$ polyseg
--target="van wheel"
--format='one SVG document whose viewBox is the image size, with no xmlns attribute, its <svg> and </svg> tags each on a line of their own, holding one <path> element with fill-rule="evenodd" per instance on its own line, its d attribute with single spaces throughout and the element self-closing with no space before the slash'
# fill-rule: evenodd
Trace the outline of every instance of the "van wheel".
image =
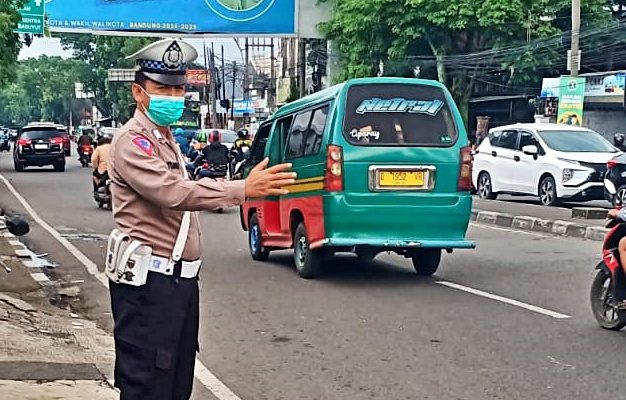
<svg viewBox="0 0 626 400">
<path fill-rule="evenodd" d="M 54 171 L 57 172 L 64 172 L 65 170 L 65 163 L 57 163 L 55 164 L 54 165 Z"/>
<path fill-rule="evenodd" d="M 16 173 L 17 172 L 23 172 L 25 168 L 23 164 L 19 162 L 15 162 L 14 165 Z"/>
<path fill-rule="evenodd" d="M 542 179 L 539 185 L 539 196 L 540 204 L 544 206 L 557 206 L 560 202 L 557 196 L 555 179 L 550 176 L 546 176 L 546 177 Z"/>
<path fill-rule="evenodd" d="M 321 261 L 323 257 L 323 252 L 310 249 L 310 242 L 307 236 L 305 225 L 301 221 L 296 230 L 294 236 L 294 261 L 296 269 L 300 277 L 307 279 L 313 278 L 318 275 L 321 265 Z"/>
<path fill-rule="evenodd" d="M 492 200 L 496 200 L 497 194 L 493 192 L 492 182 L 489 173 L 483 172 L 479 175 L 478 182 L 478 186 L 477 191 L 481 199 Z"/>
<path fill-rule="evenodd" d="M 249 240 L 249 247 L 251 256 L 254 260 L 259 261 L 265 261 L 268 259 L 270 251 L 262 245 L 262 238 L 261 231 L 257 215 L 255 212 L 251 217 L 249 223 L 249 228 L 248 232 Z"/>
<path fill-rule="evenodd" d="M 412 257 L 412 260 L 414 268 L 417 274 L 421 276 L 429 276 L 434 274 L 437 270 L 439 266 L 441 259 L 441 249 L 426 249 L 417 251 Z"/>
</svg>

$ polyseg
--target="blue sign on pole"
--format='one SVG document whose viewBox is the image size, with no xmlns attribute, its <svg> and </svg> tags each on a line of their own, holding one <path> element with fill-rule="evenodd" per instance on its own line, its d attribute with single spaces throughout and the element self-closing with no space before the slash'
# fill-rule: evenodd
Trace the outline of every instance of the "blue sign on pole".
<svg viewBox="0 0 626 400">
<path fill-rule="evenodd" d="M 279 34 L 288 35 L 296 33 L 296 0 L 46 0 L 49 26 L 52 31 L 70 32 L 75 31 L 111 30 L 120 31 L 161 32 L 228 34 Z"/>
<path fill-rule="evenodd" d="M 233 102 L 234 108 L 234 114 L 238 115 L 242 115 L 246 114 L 253 115 L 255 112 L 254 103 L 252 100 L 248 99 L 234 99 L 234 104 Z"/>
</svg>

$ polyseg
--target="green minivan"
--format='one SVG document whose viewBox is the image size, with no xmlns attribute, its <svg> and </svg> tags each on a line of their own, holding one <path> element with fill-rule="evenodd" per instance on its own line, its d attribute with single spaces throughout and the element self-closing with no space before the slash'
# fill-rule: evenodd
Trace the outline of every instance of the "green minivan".
<svg viewBox="0 0 626 400">
<path fill-rule="evenodd" d="M 311 278 L 317 274 L 324 259 L 340 252 L 351 252 L 364 262 L 369 262 L 381 252 L 393 252 L 411 259 L 418 275 L 431 275 L 438 269 L 443 250 L 475 248 L 475 244 L 465 238 L 471 211 L 471 151 L 461 115 L 445 86 L 435 81 L 403 78 L 366 78 L 351 80 L 285 105 L 259 127 L 248 160 L 247 171 L 268 156 L 271 164 L 290 162 L 298 177 L 285 196 L 247 200 L 241 210 L 242 227 L 248 231 L 250 253 L 254 260 L 266 260 L 272 250 L 294 248 L 294 264 L 301 278 Z"/>
</svg>

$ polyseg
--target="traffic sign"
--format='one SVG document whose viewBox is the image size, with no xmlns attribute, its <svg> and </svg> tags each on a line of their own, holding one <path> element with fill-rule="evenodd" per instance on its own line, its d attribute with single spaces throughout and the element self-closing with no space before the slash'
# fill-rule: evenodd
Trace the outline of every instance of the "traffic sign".
<svg viewBox="0 0 626 400">
<path fill-rule="evenodd" d="M 44 34 L 45 24 L 45 0 L 27 0 L 26 4 L 18 11 L 21 15 L 21 19 L 18 23 L 18 27 L 13 31 L 17 33 L 38 34 Z"/>
</svg>

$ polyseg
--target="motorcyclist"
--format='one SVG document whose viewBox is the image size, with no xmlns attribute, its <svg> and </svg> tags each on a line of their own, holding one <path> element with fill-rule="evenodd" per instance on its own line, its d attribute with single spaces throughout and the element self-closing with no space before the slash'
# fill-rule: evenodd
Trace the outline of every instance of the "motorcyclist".
<svg viewBox="0 0 626 400">
<path fill-rule="evenodd" d="M 186 154 L 190 160 L 195 160 L 192 162 L 188 163 L 186 167 L 189 175 L 193 175 L 196 168 L 195 161 L 202 153 L 203 149 L 207 147 L 208 137 L 206 132 L 201 130 L 197 132 L 194 141 L 189 150 Z"/>
<path fill-rule="evenodd" d="M 228 164 L 228 160 L 229 152 L 227 147 L 221 143 L 221 136 L 219 132 L 215 130 L 210 132 L 209 137 L 209 145 L 204 148 L 194 161 L 194 169 L 206 163 L 210 166 L 222 165 L 225 166 Z M 205 171 L 200 171 L 200 177 L 207 176 Z"/>
<path fill-rule="evenodd" d="M 92 136 L 86 133 L 88 132 L 84 131 L 80 137 L 77 142 L 78 148 L 79 159 L 82 158 L 83 152 L 83 146 L 94 146 L 94 140 Z"/>
<path fill-rule="evenodd" d="M 241 128 L 237 133 L 238 138 L 234 141 L 233 148 L 236 150 L 241 154 L 241 149 L 244 147 L 251 147 L 252 143 L 252 140 L 248 130 L 244 128 Z"/>
<path fill-rule="evenodd" d="M 179 127 L 174 132 L 174 136 L 176 141 L 179 146 L 182 153 L 182 154 L 186 155 L 188 154 L 190 150 L 190 146 L 189 141 L 187 138 L 183 129 Z"/>
<path fill-rule="evenodd" d="M 93 189 L 95 193 L 104 183 L 108 178 L 108 161 L 112 138 L 109 133 L 105 133 L 99 138 L 98 145 L 93 154 L 91 160 L 94 171 L 93 172 Z"/>
<path fill-rule="evenodd" d="M 625 138 L 624 134 L 619 133 L 614 135 L 614 143 L 617 148 L 621 151 L 625 151 L 626 149 L 625 143 Z"/>
</svg>

